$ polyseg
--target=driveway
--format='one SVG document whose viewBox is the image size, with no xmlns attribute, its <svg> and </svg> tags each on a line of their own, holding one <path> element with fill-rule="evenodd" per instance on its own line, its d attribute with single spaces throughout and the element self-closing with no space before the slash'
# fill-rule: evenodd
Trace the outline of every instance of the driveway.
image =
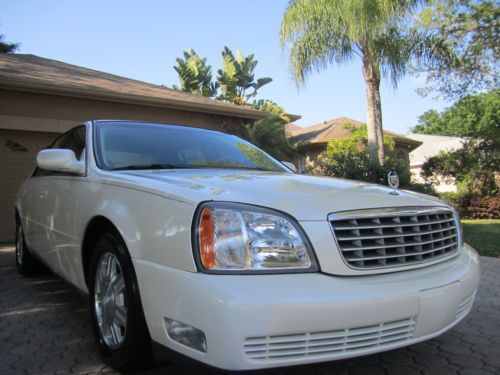
<svg viewBox="0 0 500 375">
<path fill-rule="evenodd" d="M 13 247 L 0 247 L 0 375 L 33 374 L 111 374 L 116 372 L 104 366 L 96 351 L 91 331 L 87 300 L 57 277 L 48 272 L 32 278 L 24 278 L 18 274 L 15 268 Z M 474 307 L 468 318 L 449 332 L 431 341 L 384 353 L 354 359 L 275 371 L 271 373 L 302 375 L 321 374 L 400 374 L 404 375 L 423 374 L 445 375 L 450 374 L 500 374 L 500 259 L 482 257 L 482 279 Z M 179 365 L 169 364 L 149 370 L 142 374 L 184 374 L 203 373 Z"/>
</svg>

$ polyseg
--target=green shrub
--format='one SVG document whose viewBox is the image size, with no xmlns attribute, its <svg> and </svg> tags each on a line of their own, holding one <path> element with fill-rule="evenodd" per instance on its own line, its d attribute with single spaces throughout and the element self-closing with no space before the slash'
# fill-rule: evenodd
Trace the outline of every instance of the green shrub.
<svg viewBox="0 0 500 375">
<path fill-rule="evenodd" d="M 443 178 L 447 181 L 453 181 L 457 184 L 457 188 L 461 195 L 494 196 L 500 193 L 497 178 L 497 174 L 500 164 L 500 138 L 492 138 L 486 139 L 471 139 L 465 142 L 462 149 L 446 152 L 442 152 L 435 156 L 429 158 L 423 165 L 422 174 L 426 181 L 437 185 Z"/>
<path fill-rule="evenodd" d="M 475 219 L 496 219 L 500 218 L 500 195 L 484 197 L 474 196 L 470 198 L 464 214 L 464 218 Z"/>
<path fill-rule="evenodd" d="M 248 140 L 271 155 L 279 160 L 293 160 L 294 150 L 290 144 L 285 132 L 285 122 L 279 117 L 271 114 L 263 119 L 256 121 L 250 129 L 249 128 Z"/>
<path fill-rule="evenodd" d="M 439 195 L 441 199 L 445 201 L 451 205 L 459 211 L 461 217 L 464 217 L 466 207 L 467 207 L 470 195 L 466 193 L 458 192 L 444 192 Z"/>
<path fill-rule="evenodd" d="M 408 186 L 402 186 L 404 189 L 424 194 L 436 196 L 440 196 L 439 195 L 434 188 L 435 187 L 431 184 L 427 183 L 415 183 L 411 182 Z"/>
<path fill-rule="evenodd" d="M 363 181 L 383 184 L 387 184 L 387 176 L 390 171 L 396 171 L 399 177 L 401 187 L 411 187 L 411 182 L 408 161 L 404 158 L 397 156 L 394 147 L 394 142 L 391 136 L 384 135 L 385 158 L 383 165 L 379 167 L 373 167 L 370 161 L 369 157 L 367 135 L 367 129 L 365 125 L 358 128 L 350 127 L 352 135 L 348 138 L 331 140 L 328 144 L 326 152 L 320 156 L 314 166 L 308 166 L 307 172 L 316 175 L 322 175 Z"/>
<path fill-rule="evenodd" d="M 496 219 L 500 218 L 500 195 L 482 196 L 459 191 L 454 193 L 452 192 L 444 193 L 440 194 L 441 199 L 445 200 L 458 210 L 462 218 L 469 219 Z"/>
</svg>

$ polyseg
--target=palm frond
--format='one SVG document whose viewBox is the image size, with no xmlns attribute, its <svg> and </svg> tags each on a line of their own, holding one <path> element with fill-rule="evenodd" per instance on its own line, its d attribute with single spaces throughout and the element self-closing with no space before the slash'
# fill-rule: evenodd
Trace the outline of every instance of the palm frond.
<svg viewBox="0 0 500 375">
<path fill-rule="evenodd" d="M 380 57 L 380 61 L 374 61 L 382 67 L 384 75 L 389 75 L 394 84 L 406 70 L 407 49 L 400 54 L 396 52 L 402 45 L 408 43 L 393 33 L 398 31 L 418 5 L 425 3 L 425 0 L 372 0 L 368 1 L 350 0 L 290 0 L 282 20 L 280 31 L 280 46 L 289 52 L 290 67 L 298 85 L 303 85 L 307 75 L 314 71 L 322 70 L 334 63 L 343 63 L 351 60 L 358 51 L 361 44 L 370 48 L 370 55 Z M 397 37 L 391 45 L 392 37 Z M 384 49 L 378 52 L 378 48 Z"/>
</svg>

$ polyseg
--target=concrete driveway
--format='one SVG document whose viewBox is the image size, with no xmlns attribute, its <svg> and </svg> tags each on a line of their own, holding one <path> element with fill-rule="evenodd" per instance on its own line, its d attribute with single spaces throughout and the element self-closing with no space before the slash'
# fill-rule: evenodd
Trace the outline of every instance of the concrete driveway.
<svg viewBox="0 0 500 375">
<path fill-rule="evenodd" d="M 47 273 L 31 278 L 25 278 L 19 275 L 15 268 L 14 252 L 12 247 L 0 247 L 0 375 L 33 374 L 106 374 L 117 373 L 104 366 L 96 351 L 90 325 L 87 300 L 57 277 Z M 400 374 L 404 375 L 431 374 L 441 375 L 454 374 L 468 375 L 473 374 L 500 374 L 500 259 L 482 257 L 482 279 L 474 307 L 468 318 L 449 332 L 431 341 L 384 353 L 355 359 L 274 371 L 271 373 L 303 375 L 320 374 Z M 203 372 L 172 364 L 168 364 L 144 372 L 144 374 L 190 374 Z"/>
</svg>

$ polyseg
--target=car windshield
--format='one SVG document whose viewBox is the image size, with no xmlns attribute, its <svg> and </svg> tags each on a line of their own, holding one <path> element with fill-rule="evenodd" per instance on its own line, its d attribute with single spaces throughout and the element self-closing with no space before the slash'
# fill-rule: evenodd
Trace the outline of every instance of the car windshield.
<svg viewBox="0 0 500 375">
<path fill-rule="evenodd" d="M 97 164 L 101 169 L 110 170 L 143 169 L 207 168 L 244 169 L 289 172 L 283 165 L 258 148 L 238 137 L 208 130 L 180 126 L 142 123 L 118 122 L 97 122 L 95 136 L 96 154 Z"/>
</svg>

